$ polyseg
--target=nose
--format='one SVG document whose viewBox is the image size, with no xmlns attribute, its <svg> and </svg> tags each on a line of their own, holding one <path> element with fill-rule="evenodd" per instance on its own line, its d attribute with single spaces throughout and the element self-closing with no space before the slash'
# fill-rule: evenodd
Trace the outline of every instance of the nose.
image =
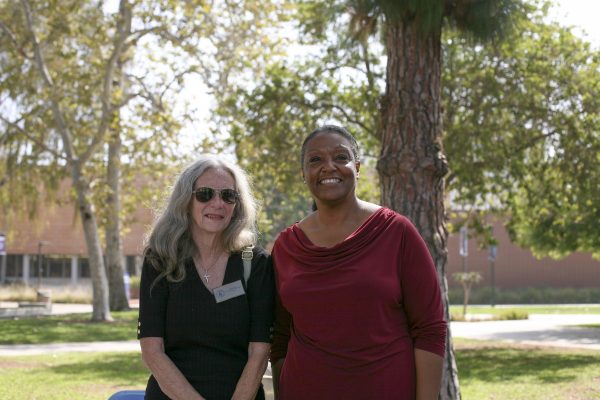
<svg viewBox="0 0 600 400">
<path fill-rule="evenodd" d="M 223 206 L 225 202 L 223 200 L 219 191 L 215 191 L 214 195 L 213 196 L 210 200 L 209 202 L 211 205 L 218 206 Z"/>
<path fill-rule="evenodd" d="M 323 169 L 326 170 L 334 170 L 335 168 L 335 164 L 333 158 L 329 157 L 327 157 L 322 164 Z"/>
</svg>

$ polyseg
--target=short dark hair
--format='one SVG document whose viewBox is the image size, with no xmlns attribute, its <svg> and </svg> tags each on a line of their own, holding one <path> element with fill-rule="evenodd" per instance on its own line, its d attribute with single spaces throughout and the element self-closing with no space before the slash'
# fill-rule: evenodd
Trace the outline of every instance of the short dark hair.
<svg viewBox="0 0 600 400">
<path fill-rule="evenodd" d="M 351 149 L 355 159 L 357 161 L 360 159 L 359 154 L 359 147 L 357 142 L 353 135 L 344 128 L 336 125 L 324 125 L 319 127 L 314 130 L 304 139 L 301 150 L 300 161 L 301 167 L 303 167 L 304 157 L 306 151 L 306 147 L 309 141 L 313 139 L 318 134 L 326 132 L 330 132 L 338 134 L 347 139 L 351 144 Z"/>
</svg>

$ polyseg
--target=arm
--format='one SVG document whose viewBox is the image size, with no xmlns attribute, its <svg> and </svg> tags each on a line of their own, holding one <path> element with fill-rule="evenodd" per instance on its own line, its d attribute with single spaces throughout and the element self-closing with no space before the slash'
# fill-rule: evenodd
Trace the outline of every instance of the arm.
<svg viewBox="0 0 600 400">
<path fill-rule="evenodd" d="M 271 344 L 258 342 L 250 342 L 248 352 L 249 357 L 241 376 L 237 383 L 232 399 L 235 400 L 247 399 L 251 400 L 255 398 L 257 392 L 268 363 L 268 358 Z"/>
<path fill-rule="evenodd" d="M 274 394 L 274 398 L 277 400 L 279 395 L 279 380 L 281 372 L 282 367 L 285 361 L 285 358 L 281 358 L 271 365 L 272 371 L 273 384 Z"/>
<path fill-rule="evenodd" d="M 408 318 L 410 335 L 413 339 L 416 377 L 417 400 L 438 399 L 443 367 L 443 358 L 445 354 L 445 348 L 447 325 L 444 316 L 439 279 L 435 266 L 425 243 L 415 228 L 411 224 L 407 224 L 404 231 L 402 258 L 403 265 L 401 275 L 404 306 Z"/>
<path fill-rule="evenodd" d="M 287 353 L 287 348 L 291 333 L 291 329 L 292 319 L 291 315 L 283 305 L 279 295 L 278 290 L 275 291 L 275 312 L 273 332 L 273 343 L 270 356 L 273 380 L 274 397 L 277 400 L 279 395 L 279 385 L 281 372 Z"/>
<path fill-rule="evenodd" d="M 437 400 L 439 393 L 441 383 L 443 363 L 443 358 L 438 355 L 421 349 L 415 348 L 414 353 L 415 357 L 416 375 L 416 400 Z"/>
<path fill-rule="evenodd" d="M 169 397 L 175 400 L 180 399 L 187 399 L 202 400 L 204 399 L 191 385 L 167 355 L 164 350 L 164 345 L 163 338 L 157 337 L 145 337 L 140 339 L 143 361 L 157 381 L 162 391 Z"/>
</svg>

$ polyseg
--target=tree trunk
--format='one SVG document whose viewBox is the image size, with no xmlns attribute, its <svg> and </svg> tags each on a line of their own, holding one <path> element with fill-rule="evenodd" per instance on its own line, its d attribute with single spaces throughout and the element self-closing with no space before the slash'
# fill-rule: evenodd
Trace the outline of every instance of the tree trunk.
<svg viewBox="0 0 600 400">
<path fill-rule="evenodd" d="M 82 181 L 80 174 L 75 165 L 73 168 L 73 184 L 77 193 L 77 201 L 88 251 L 89 263 L 93 293 L 93 300 L 92 321 L 97 322 L 112 321 L 112 317 L 109 309 L 107 279 L 100 241 L 98 234 L 98 229 L 95 215 L 93 207 L 87 196 L 89 185 Z"/>
<path fill-rule="evenodd" d="M 424 239 L 431 253 L 439 275 L 445 314 L 449 322 L 449 310 L 447 286 L 445 271 L 447 260 L 447 230 L 445 224 L 444 199 L 444 176 L 447 172 L 447 165 L 441 145 L 442 128 L 441 107 L 441 43 L 440 32 L 424 34 L 419 32 L 415 22 L 389 21 L 386 26 L 387 70 L 386 94 L 382 100 L 381 153 L 377 166 L 382 188 L 382 204 L 391 208 L 408 217 L 415 225 Z M 451 332 L 448 332 L 440 399 L 460 399 L 460 393 Z"/>
<path fill-rule="evenodd" d="M 108 188 L 107 205 L 106 246 L 106 256 L 109 286 L 109 303 L 111 311 L 121 311 L 129 309 L 128 294 L 126 291 L 124 280 L 124 270 L 122 248 L 122 243 L 120 233 L 120 218 L 121 206 L 120 193 L 121 189 L 120 184 L 120 169 L 121 143 L 119 131 L 112 128 L 112 134 L 108 150 L 107 177 Z"/>
</svg>

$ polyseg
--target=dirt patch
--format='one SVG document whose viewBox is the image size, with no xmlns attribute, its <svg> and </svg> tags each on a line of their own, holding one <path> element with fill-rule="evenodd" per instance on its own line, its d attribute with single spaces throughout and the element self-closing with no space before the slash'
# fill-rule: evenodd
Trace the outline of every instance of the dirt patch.
<svg viewBox="0 0 600 400">
<path fill-rule="evenodd" d="M 0 370 L 9 369 L 30 369 L 39 367 L 44 364 L 39 362 L 31 361 L 25 361 L 18 359 L 0 358 Z"/>
</svg>

